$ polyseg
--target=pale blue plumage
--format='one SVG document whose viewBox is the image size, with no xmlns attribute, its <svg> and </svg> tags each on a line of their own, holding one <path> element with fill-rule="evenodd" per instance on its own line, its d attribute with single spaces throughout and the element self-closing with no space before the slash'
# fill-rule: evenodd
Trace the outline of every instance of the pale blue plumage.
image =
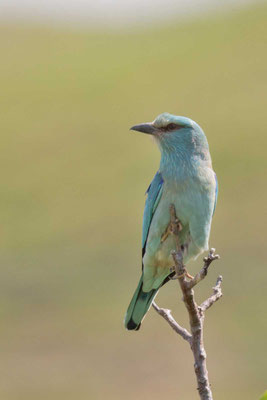
<svg viewBox="0 0 267 400">
<path fill-rule="evenodd" d="M 218 188 L 219 190 L 217 177 L 216 173 L 214 173 L 216 182 L 215 195 L 215 200 L 213 214 L 214 215 L 217 203 L 218 193 Z"/>
<path fill-rule="evenodd" d="M 207 249 L 212 217 L 216 204 L 218 188 L 216 176 L 212 168 L 208 144 L 204 132 L 195 122 L 185 117 L 180 117 L 165 113 L 157 117 L 153 123 L 137 125 L 131 129 L 153 135 L 161 152 L 160 167 L 147 191 L 147 198 L 144 211 L 142 244 L 143 250 L 143 267 L 141 279 L 126 314 L 125 323 L 127 329 L 138 329 L 158 290 L 168 279 L 171 273 L 172 261 L 171 250 L 175 248 L 174 236 L 166 234 L 170 219 L 169 208 L 170 204 L 174 204 L 177 216 L 182 224 L 182 229 L 179 234 L 179 240 L 183 254 L 183 258 L 185 263 L 194 258 Z"/>
</svg>

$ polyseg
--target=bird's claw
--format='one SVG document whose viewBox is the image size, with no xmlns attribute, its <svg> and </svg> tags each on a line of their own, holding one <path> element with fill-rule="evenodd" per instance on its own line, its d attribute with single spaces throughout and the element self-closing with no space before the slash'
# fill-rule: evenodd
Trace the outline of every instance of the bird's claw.
<svg viewBox="0 0 267 400">
<path fill-rule="evenodd" d="M 186 271 L 185 274 L 186 277 L 191 280 L 194 279 L 194 276 L 193 276 Z"/>
<path fill-rule="evenodd" d="M 180 278 L 186 277 L 191 280 L 195 278 L 194 277 L 188 273 L 189 272 L 185 269 L 183 273 L 179 275 L 177 275 L 177 272 L 173 277 L 169 277 L 170 280 L 176 280 Z M 170 267 L 170 271 L 173 272 L 175 272 L 173 271 L 175 270 L 173 266 L 171 269 Z"/>
</svg>

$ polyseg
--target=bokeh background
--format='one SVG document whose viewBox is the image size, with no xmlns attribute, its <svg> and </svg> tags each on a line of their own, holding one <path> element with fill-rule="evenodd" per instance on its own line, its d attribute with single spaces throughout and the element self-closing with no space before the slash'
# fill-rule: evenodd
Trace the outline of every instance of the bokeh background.
<svg viewBox="0 0 267 400">
<path fill-rule="evenodd" d="M 34 8 L 30 19 L 20 15 L 14 1 L 12 7 L 2 14 L 0 25 L 1 62 L 0 67 L 1 194 L 0 287 L 0 398 L 7 400 L 33 400 L 176 399 L 191 400 L 198 399 L 190 349 L 152 309 L 139 332 L 126 332 L 123 327 L 123 317 L 140 275 L 141 263 L 141 233 L 144 193 L 158 166 L 159 152 L 148 136 L 128 131 L 131 125 L 151 120 L 164 111 L 193 118 L 205 129 L 210 145 L 214 167 L 219 180 L 219 200 L 214 218 L 210 243 L 221 254 L 221 260 L 213 265 L 207 279 L 196 289 L 200 302 L 209 294 L 218 274 L 223 274 L 223 299 L 206 313 L 205 338 L 210 378 L 215 400 L 258 399 L 267 386 L 267 330 L 266 313 L 267 291 L 266 244 L 266 168 L 267 16 L 267 3 L 236 4 L 217 10 L 192 14 L 165 11 L 163 2 L 157 16 L 130 21 L 122 14 L 107 25 L 96 18 L 70 24 L 71 12 L 65 20 L 34 18 Z M 170 307 L 180 323 L 189 326 L 176 281 L 163 287 L 157 298 L 158 305 Z M 187 268 L 194 274 L 201 267 L 201 257 Z"/>
</svg>

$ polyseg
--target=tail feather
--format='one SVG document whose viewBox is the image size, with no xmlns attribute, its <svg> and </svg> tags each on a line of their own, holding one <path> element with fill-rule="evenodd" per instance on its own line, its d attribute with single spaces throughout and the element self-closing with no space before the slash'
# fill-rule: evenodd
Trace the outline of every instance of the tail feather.
<svg viewBox="0 0 267 400">
<path fill-rule="evenodd" d="M 143 284 L 143 273 L 141 278 L 128 308 L 126 314 L 124 322 L 126 329 L 131 330 L 139 330 L 143 319 L 148 311 L 160 287 L 168 281 L 170 277 L 167 277 L 157 289 L 153 289 L 149 292 L 145 292 L 142 290 Z"/>
</svg>

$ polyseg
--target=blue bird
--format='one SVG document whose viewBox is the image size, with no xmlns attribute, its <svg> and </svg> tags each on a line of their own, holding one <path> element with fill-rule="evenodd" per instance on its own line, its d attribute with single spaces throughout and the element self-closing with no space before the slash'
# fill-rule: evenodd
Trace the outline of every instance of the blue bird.
<svg viewBox="0 0 267 400">
<path fill-rule="evenodd" d="M 198 124 L 189 118 L 163 113 L 156 118 L 152 123 L 145 123 L 134 126 L 130 129 L 152 135 L 159 147 L 161 154 L 160 166 L 148 189 L 143 219 L 142 252 L 142 273 L 140 281 L 127 310 L 124 323 L 127 330 L 138 330 L 144 317 L 149 309 L 160 287 L 174 274 L 172 269 L 173 263 L 171 252 L 176 247 L 174 235 L 170 234 L 170 204 L 174 205 L 180 225 L 179 236 L 179 242 L 185 264 L 191 259 L 195 259 L 199 254 L 208 249 L 208 244 L 212 218 L 215 208 L 217 199 L 218 187 L 216 175 L 212 168 L 212 163 L 207 140 L 205 134 Z"/>
</svg>

